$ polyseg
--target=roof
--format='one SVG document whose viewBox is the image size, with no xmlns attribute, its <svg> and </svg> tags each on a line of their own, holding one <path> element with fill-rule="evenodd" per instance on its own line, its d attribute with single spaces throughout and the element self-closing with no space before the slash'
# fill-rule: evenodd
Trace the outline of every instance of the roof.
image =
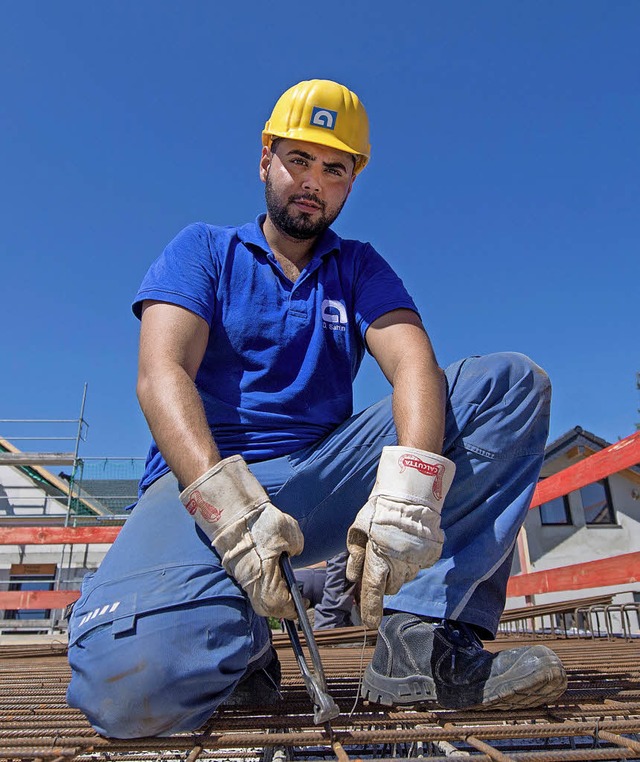
<svg viewBox="0 0 640 762">
<path fill-rule="evenodd" d="M 137 501 L 138 489 L 138 480 L 124 479 L 90 479 L 82 478 L 81 485 L 81 494 L 100 503 L 107 511 L 120 514 Z"/>
<path fill-rule="evenodd" d="M 562 468 L 567 466 L 567 460 L 579 460 L 602 450 L 613 444 L 577 425 L 546 446 L 544 454 L 543 476 L 549 476 L 556 468 L 558 459 L 562 458 Z M 635 465 L 625 470 L 640 474 L 640 466 Z"/>
<path fill-rule="evenodd" d="M 545 459 L 552 457 L 564 451 L 569 447 L 577 444 L 581 444 L 596 448 L 600 450 L 612 444 L 607 441 L 584 429 L 578 425 L 568 431 L 560 437 L 547 445 L 545 449 Z"/>
<path fill-rule="evenodd" d="M 41 466 L 37 465 L 11 464 L 5 464 L 9 467 L 20 471 L 33 481 L 36 486 L 42 489 L 48 494 L 54 497 L 68 498 L 70 489 L 68 480 L 55 475 Z M 71 512 L 76 515 L 104 515 L 110 512 L 89 498 L 91 496 L 78 496 L 77 490 L 71 492 Z M 22 451 L 6 439 L 0 438 L 0 452 L 18 454 Z"/>
</svg>

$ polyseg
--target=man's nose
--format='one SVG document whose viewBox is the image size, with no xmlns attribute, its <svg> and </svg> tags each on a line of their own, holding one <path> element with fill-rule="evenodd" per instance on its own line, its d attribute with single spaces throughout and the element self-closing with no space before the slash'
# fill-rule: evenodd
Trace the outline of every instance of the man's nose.
<svg viewBox="0 0 640 762">
<path fill-rule="evenodd" d="M 303 177 L 302 188 L 307 191 L 315 193 L 321 190 L 321 181 L 320 168 L 311 165 L 307 169 Z"/>
</svg>

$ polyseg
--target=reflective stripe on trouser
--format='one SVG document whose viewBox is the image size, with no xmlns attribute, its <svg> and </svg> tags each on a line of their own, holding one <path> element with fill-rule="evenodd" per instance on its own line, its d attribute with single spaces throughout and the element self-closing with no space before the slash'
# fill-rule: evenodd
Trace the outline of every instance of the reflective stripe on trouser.
<svg viewBox="0 0 640 762">
<path fill-rule="evenodd" d="M 226 575 L 217 558 L 182 507 L 175 478 L 168 474 L 147 490 L 95 576 L 89 581 L 71 619 L 69 655 L 73 676 L 68 695 L 69 703 L 82 709 L 102 734 L 123 737 L 196 729 L 228 695 L 248 666 L 269 644 L 264 620 L 254 615 L 237 585 Z M 446 369 L 448 392 L 444 454 L 456 462 L 457 472 L 441 516 L 445 539 L 441 560 L 384 602 L 387 609 L 462 620 L 494 634 L 503 608 L 511 555 L 540 471 L 549 422 L 550 387 L 547 375 L 526 357 L 516 353 L 500 353 L 461 361 Z M 343 551 L 347 528 L 371 492 L 382 447 L 397 443 L 389 397 L 346 421 L 321 442 L 285 457 L 250 465 L 279 508 L 297 517 L 305 536 L 305 551 L 294 562 L 304 566 Z M 116 600 L 122 600 L 113 614 L 110 610 Z"/>
</svg>

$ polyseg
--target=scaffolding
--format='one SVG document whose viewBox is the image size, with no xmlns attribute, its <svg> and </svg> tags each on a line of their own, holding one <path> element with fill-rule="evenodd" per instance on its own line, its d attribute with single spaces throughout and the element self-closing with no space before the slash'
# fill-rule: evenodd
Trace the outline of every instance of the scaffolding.
<svg viewBox="0 0 640 762">
<path fill-rule="evenodd" d="M 21 542 L 20 530 L 35 528 L 41 533 L 50 528 L 72 529 L 80 527 L 121 526 L 128 514 L 126 509 L 137 500 L 137 485 L 143 469 L 144 458 L 82 457 L 80 451 L 90 429 L 84 415 L 88 389 L 85 383 L 78 418 L 0 419 L 0 468 L 10 466 L 14 475 L 6 486 L 0 481 L 0 530 L 3 546 L 10 545 L 17 550 L 7 551 L 0 565 L 0 591 L 21 595 L 14 608 L 0 605 L 0 632 L 55 632 L 65 629 L 64 604 L 35 606 L 32 599 L 42 592 L 75 594 L 82 575 L 86 572 L 89 543 L 82 549 L 72 542 L 59 543 L 54 539 L 46 551 L 41 550 L 34 561 L 30 542 Z M 71 467 L 55 473 L 44 468 L 52 466 Z"/>
<path fill-rule="evenodd" d="M 79 457 L 80 443 L 86 440 L 88 425 L 84 417 L 88 385 L 84 383 L 79 417 L 70 419 L 0 419 L 0 425 L 3 430 L 0 439 L 0 465 L 20 466 L 31 469 L 37 476 L 42 476 L 40 469 L 46 466 L 61 466 L 70 465 L 72 469 L 66 490 L 63 486 L 62 493 L 66 492 L 67 504 L 67 522 L 77 501 L 76 486 L 82 480 L 78 478 L 81 473 L 81 462 Z M 63 443 L 73 442 L 73 447 L 71 451 L 32 450 L 26 452 L 14 446 L 14 442 L 26 442 L 32 445 L 53 444 L 59 446 Z M 6 425 L 19 427 L 17 433 L 3 433 Z M 33 434 L 33 426 L 44 427 L 38 429 Z M 69 433 L 69 427 L 73 427 L 73 434 Z M 52 435 L 50 427 L 55 427 Z"/>
</svg>

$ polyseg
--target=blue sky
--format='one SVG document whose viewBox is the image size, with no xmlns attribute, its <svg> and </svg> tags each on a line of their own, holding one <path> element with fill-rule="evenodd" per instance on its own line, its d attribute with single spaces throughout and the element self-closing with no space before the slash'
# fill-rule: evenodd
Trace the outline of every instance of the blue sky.
<svg viewBox="0 0 640 762">
<path fill-rule="evenodd" d="M 371 123 L 372 157 L 334 228 L 339 234 L 370 241 L 393 264 L 415 297 L 442 366 L 466 355 L 505 350 L 524 351 L 548 370 L 554 384 L 551 439 L 578 424 L 611 441 L 631 434 L 640 418 L 635 376 L 640 369 L 638 302 L 640 285 L 640 2 L 589 2 L 401 2 L 376 6 L 370 2 L 279 3 L 272 8 L 258 2 L 66 2 L 0 1 L 0 258 L 0 390 L 0 418 L 72 418 L 78 414 L 84 382 L 89 383 L 85 416 L 90 426 L 82 455 L 144 455 L 149 435 L 134 394 L 138 327 L 129 305 L 148 266 L 180 228 L 198 219 L 217 224 L 241 224 L 263 211 L 263 187 L 257 175 L 261 130 L 278 95 L 299 79 L 334 78 L 356 91 L 367 107 Z M 356 383 L 357 410 L 387 393 L 387 383 L 369 360 Z"/>
</svg>

